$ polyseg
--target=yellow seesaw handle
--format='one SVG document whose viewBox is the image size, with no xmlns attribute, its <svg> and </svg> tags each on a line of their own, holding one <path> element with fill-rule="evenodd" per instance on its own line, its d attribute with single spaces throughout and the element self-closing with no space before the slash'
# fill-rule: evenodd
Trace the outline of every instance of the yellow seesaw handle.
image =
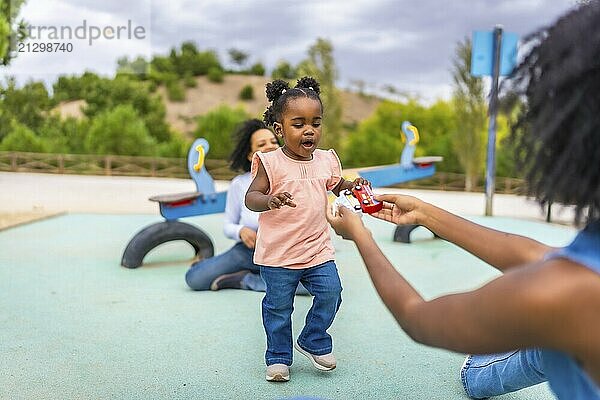
<svg viewBox="0 0 600 400">
<path fill-rule="evenodd" d="M 416 145 L 419 141 L 419 135 L 418 130 L 414 125 L 410 125 L 407 129 L 413 132 L 414 136 L 414 139 L 409 142 L 409 145 Z"/>
<path fill-rule="evenodd" d="M 195 148 L 198 152 L 198 159 L 197 163 L 193 166 L 193 169 L 197 172 L 198 172 L 202 169 L 204 162 L 205 157 L 205 153 L 204 148 L 200 145 L 199 145 Z"/>
</svg>

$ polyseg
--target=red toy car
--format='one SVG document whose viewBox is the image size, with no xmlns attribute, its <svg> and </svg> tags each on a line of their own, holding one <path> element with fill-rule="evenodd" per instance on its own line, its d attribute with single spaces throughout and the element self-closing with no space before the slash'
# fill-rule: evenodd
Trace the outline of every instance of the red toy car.
<svg viewBox="0 0 600 400">
<path fill-rule="evenodd" d="M 361 206 L 363 212 L 370 214 L 381 210 L 384 204 L 374 199 L 374 195 L 369 185 L 357 185 L 352 189 L 352 193 L 359 202 Z"/>
<path fill-rule="evenodd" d="M 340 206 L 346 207 L 356 212 L 360 213 L 362 212 L 371 214 L 382 209 L 383 204 L 375 199 L 370 187 L 361 185 L 357 185 L 351 189 L 353 190 L 348 189 L 344 190 L 335 201 L 333 210 L 334 216 L 337 212 L 336 209 Z"/>
</svg>

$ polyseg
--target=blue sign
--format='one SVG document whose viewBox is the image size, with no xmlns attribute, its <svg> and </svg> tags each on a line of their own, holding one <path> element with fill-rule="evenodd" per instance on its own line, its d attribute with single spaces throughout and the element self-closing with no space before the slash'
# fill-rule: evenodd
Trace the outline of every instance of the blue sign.
<svg viewBox="0 0 600 400">
<path fill-rule="evenodd" d="M 473 31 L 472 47 L 471 70 L 471 75 L 478 77 L 492 75 L 493 62 L 494 36 L 492 31 Z M 510 74 L 516 65 L 517 51 L 517 46 L 519 38 L 517 34 L 508 32 L 502 32 L 502 39 L 500 57 L 500 75 L 505 76 Z"/>
</svg>

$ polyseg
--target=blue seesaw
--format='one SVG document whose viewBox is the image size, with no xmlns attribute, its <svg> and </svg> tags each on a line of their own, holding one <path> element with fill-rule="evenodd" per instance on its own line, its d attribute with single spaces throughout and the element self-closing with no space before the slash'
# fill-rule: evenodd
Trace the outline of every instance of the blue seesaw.
<svg viewBox="0 0 600 400">
<path fill-rule="evenodd" d="M 121 265 L 128 268 L 136 268 L 142 265 L 144 257 L 153 249 L 159 245 L 171 241 L 182 240 L 187 242 L 194 248 L 196 257 L 207 258 L 214 256 L 214 246 L 209 236 L 201 229 L 190 224 L 178 221 L 179 218 L 225 212 L 226 192 L 216 192 L 214 182 L 204 165 L 205 156 L 209 150 L 209 144 L 205 139 L 201 138 L 194 141 L 188 153 L 187 162 L 188 171 L 196 186 L 196 192 L 160 195 L 149 197 L 150 201 L 158 202 L 160 213 L 166 220 L 148 226 L 135 234 L 126 247 L 122 257 Z"/>
<path fill-rule="evenodd" d="M 395 164 L 377 167 L 368 168 L 357 171 L 361 177 L 370 181 L 373 187 L 383 187 L 429 177 L 435 175 L 435 163 L 443 160 L 443 157 L 438 156 L 420 157 L 414 158 L 416 146 L 420 139 L 418 129 L 408 121 L 403 121 L 401 129 L 401 138 L 405 145 L 402 151 L 399 164 Z M 406 243 L 410 243 L 410 233 L 420 225 L 398 225 L 394 234 L 394 241 Z"/>
</svg>

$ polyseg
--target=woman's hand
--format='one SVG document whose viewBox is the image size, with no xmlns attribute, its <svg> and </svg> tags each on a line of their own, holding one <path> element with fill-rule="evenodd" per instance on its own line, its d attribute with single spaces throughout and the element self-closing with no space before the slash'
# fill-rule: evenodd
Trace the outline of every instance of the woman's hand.
<svg viewBox="0 0 600 400">
<path fill-rule="evenodd" d="M 417 224 L 422 225 L 423 215 L 420 207 L 423 203 L 422 201 L 412 196 L 387 194 L 389 195 L 376 195 L 375 199 L 383 202 L 383 208 L 379 211 L 372 214 L 371 215 L 377 218 L 396 224 Z"/>
<path fill-rule="evenodd" d="M 326 216 L 327 220 L 336 233 L 345 239 L 352 240 L 354 241 L 357 236 L 363 234 L 370 234 L 366 227 L 365 227 L 361 218 L 358 214 L 345 207 L 339 207 L 337 215 L 333 216 L 331 207 L 326 207 Z"/>
<path fill-rule="evenodd" d="M 257 237 L 256 231 L 255 231 L 249 227 L 243 226 L 239 232 L 240 238 L 244 244 L 244 245 L 250 249 L 254 249 L 255 248 L 256 240 L 256 235 Z"/>
<path fill-rule="evenodd" d="M 296 207 L 296 204 L 292 201 L 293 197 L 290 193 L 286 192 L 281 192 L 283 193 L 278 193 L 271 195 L 267 203 L 267 207 L 271 210 L 280 208 L 286 205 L 292 207 Z"/>
</svg>

